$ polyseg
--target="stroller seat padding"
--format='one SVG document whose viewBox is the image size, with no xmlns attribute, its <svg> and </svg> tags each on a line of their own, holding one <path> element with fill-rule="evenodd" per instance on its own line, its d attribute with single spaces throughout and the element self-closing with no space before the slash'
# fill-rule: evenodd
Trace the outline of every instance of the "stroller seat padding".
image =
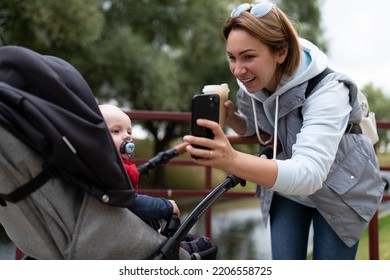
<svg viewBox="0 0 390 280">
<path fill-rule="evenodd" d="M 152 229 L 128 209 L 119 207 L 113 207 L 102 203 L 80 189 L 69 185 L 59 179 L 50 180 L 39 189 L 26 198 L 16 203 L 9 203 L 4 207 L 0 207 L 0 222 L 13 242 L 26 254 L 37 259 L 144 259 L 151 255 L 162 245 L 166 238 Z M 0 193 L 7 193 L 30 180 L 42 170 L 43 161 L 28 147 L 2 127 L 0 127 L 0 182 Z M 182 253 L 182 257 L 187 258 L 186 254 Z"/>
</svg>

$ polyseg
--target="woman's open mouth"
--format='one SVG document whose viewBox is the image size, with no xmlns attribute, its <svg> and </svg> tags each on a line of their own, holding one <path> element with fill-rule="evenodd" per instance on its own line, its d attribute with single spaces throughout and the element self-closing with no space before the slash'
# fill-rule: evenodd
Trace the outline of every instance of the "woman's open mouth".
<svg viewBox="0 0 390 280">
<path fill-rule="evenodd" d="M 240 79 L 240 80 L 244 85 L 248 84 L 254 80 L 255 80 L 256 77 L 254 75 L 254 77 L 247 79 Z"/>
</svg>

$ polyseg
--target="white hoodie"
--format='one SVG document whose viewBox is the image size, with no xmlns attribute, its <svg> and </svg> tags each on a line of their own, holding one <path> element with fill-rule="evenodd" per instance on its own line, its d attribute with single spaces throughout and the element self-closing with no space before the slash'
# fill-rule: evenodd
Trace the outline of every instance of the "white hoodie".
<svg viewBox="0 0 390 280">
<path fill-rule="evenodd" d="M 273 156 L 278 168 L 276 181 L 270 190 L 264 188 L 260 192 L 261 206 L 264 223 L 268 221 L 274 191 L 301 204 L 316 208 L 347 246 L 354 246 L 378 209 L 383 193 L 384 183 L 380 175 L 378 162 L 371 141 L 362 134 L 351 134 L 345 133 L 348 121 L 357 124 L 361 122 L 362 112 L 357 97 L 358 90 L 355 83 L 343 73 L 335 72 L 328 75 L 319 82 L 307 99 L 305 98 L 306 82 L 320 73 L 328 66 L 328 59 L 316 46 L 301 38 L 302 56 L 300 66 L 290 79 L 284 79 L 271 97 L 261 91 L 254 94 L 248 93 L 242 85 L 238 95 L 238 103 L 243 115 L 247 120 L 247 130 L 245 135 L 253 135 L 257 129 L 275 136 L 282 144 L 283 152 Z M 252 110 L 255 102 L 256 110 Z M 276 130 L 278 123 L 280 128 Z"/>
<path fill-rule="evenodd" d="M 244 136 L 252 135 L 256 132 L 259 138 L 258 127 L 257 123 L 262 121 L 256 117 L 254 99 L 263 102 L 264 107 L 268 122 L 272 123 L 274 127 L 274 158 L 277 162 L 278 168 L 277 180 L 271 190 L 290 195 L 309 195 L 321 188 L 323 182 L 326 178 L 335 157 L 338 148 L 338 144 L 345 131 L 349 118 L 349 114 L 352 108 L 349 103 L 349 90 L 344 84 L 336 81 L 329 81 L 311 95 L 318 98 L 309 98 L 303 103 L 302 112 L 305 116 L 301 132 L 297 136 L 297 141 L 294 145 L 292 159 L 276 160 L 276 149 L 279 106 L 278 102 L 281 95 L 321 73 L 328 65 L 328 57 L 313 44 L 304 39 L 299 39 L 302 47 L 301 60 L 299 66 L 293 75 L 287 79 L 284 77 L 274 93 L 269 97 L 262 91 L 253 94 L 249 93 L 240 81 L 237 81 L 241 89 L 251 97 L 254 116 L 254 122 L 251 116 L 245 116 L 247 120 L 247 130 Z M 273 103 L 275 106 L 266 106 Z"/>
</svg>

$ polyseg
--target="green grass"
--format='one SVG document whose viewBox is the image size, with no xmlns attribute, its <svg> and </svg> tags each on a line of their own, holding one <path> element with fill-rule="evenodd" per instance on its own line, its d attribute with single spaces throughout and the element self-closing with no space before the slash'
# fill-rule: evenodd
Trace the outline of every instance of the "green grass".
<svg viewBox="0 0 390 280">
<path fill-rule="evenodd" d="M 381 166 L 383 166 L 390 167 L 390 153 L 378 153 L 377 156 L 378 154 L 378 159 Z"/>
<path fill-rule="evenodd" d="M 390 215 L 387 215 L 379 219 L 378 223 L 379 251 L 379 259 L 384 260 L 390 260 L 390 233 L 389 235 L 390 229 Z M 366 230 L 362 236 L 360 241 L 356 259 L 361 260 L 369 260 L 369 243 L 368 230 Z"/>
</svg>

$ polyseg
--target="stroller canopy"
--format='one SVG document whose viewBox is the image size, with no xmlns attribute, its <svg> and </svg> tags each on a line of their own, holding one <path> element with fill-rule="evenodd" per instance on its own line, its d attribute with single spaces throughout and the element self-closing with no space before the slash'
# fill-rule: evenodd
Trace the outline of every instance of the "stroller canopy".
<svg viewBox="0 0 390 280">
<path fill-rule="evenodd" d="M 56 57 L 43 55 L 22 47 L 12 46 L 0 47 L 0 124 L 38 153 L 46 160 L 46 174 L 57 176 L 72 182 L 105 203 L 115 206 L 131 208 L 134 202 L 134 191 L 128 178 L 106 125 L 90 88 L 79 72 L 71 65 L 65 61 Z M 39 187 L 39 180 L 36 180 L 34 188 Z"/>
</svg>

